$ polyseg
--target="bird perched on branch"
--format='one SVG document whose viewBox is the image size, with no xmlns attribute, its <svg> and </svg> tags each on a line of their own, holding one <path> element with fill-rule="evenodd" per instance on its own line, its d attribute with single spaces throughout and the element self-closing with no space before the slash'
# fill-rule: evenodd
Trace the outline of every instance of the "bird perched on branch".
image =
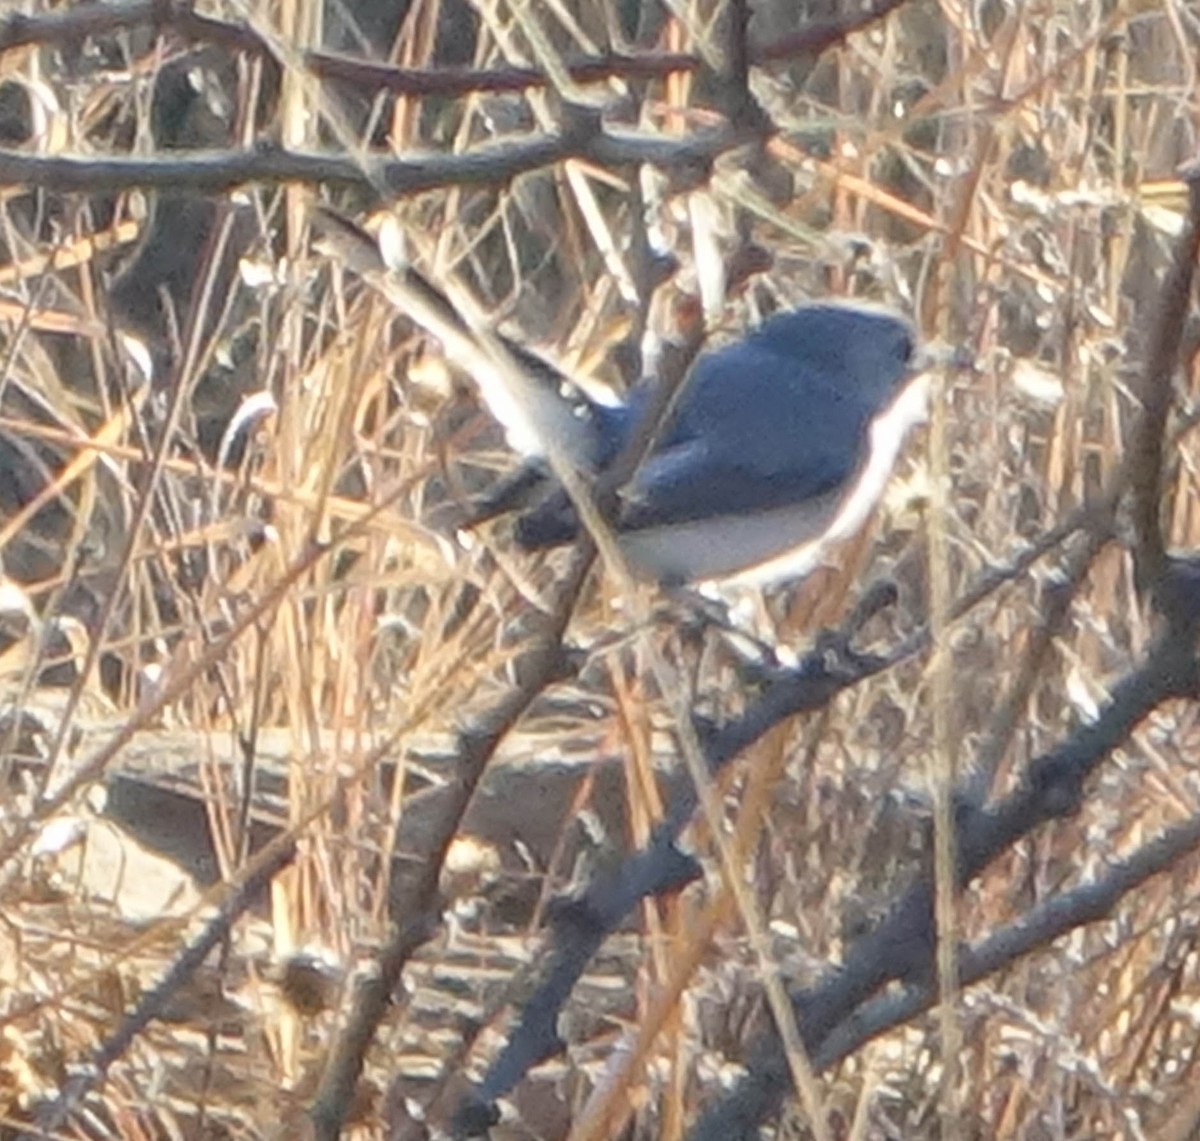
<svg viewBox="0 0 1200 1141">
<path fill-rule="evenodd" d="M 665 419 L 655 445 L 622 490 L 613 521 L 619 545 L 634 570 L 668 584 L 735 577 L 762 583 L 803 571 L 820 541 L 844 537 L 859 526 L 884 487 L 907 429 L 923 411 L 924 393 L 911 384 L 922 374 L 914 329 L 900 314 L 877 307 L 838 302 L 816 302 L 778 313 L 738 340 L 698 358 Z M 525 419 L 542 425 L 542 437 L 568 441 L 574 464 L 588 471 L 603 472 L 625 445 L 652 402 L 653 382 L 643 382 L 624 402 L 606 407 L 576 390 L 567 398 L 559 384 L 542 383 L 535 396 L 548 407 L 538 414 L 525 410 Z M 516 477 L 483 505 L 481 516 L 497 514 L 541 484 L 541 498 L 518 517 L 514 534 L 522 546 L 536 550 L 572 540 L 580 527 L 576 506 L 555 480 L 546 456 L 527 443 L 538 433 L 509 433 L 529 458 Z M 492 409 L 508 427 L 503 407 Z"/>
<path fill-rule="evenodd" d="M 410 265 L 396 240 L 374 239 L 330 211 L 321 210 L 316 219 L 335 250 L 441 342 L 448 356 L 470 375 L 524 464 L 476 504 L 472 524 L 517 510 L 516 539 L 524 548 L 539 549 L 571 541 L 580 530 L 579 514 L 590 485 L 611 475 L 630 443 L 649 427 L 651 447 L 621 488 L 609 520 L 631 569 L 667 585 L 732 578 L 765 583 L 807 572 L 825 542 L 845 537 L 859 527 L 884 488 L 907 429 L 924 412 L 923 366 L 913 326 L 895 310 L 841 301 L 814 302 L 776 313 L 740 339 L 699 356 L 671 400 L 663 401 L 655 379 L 643 381 L 622 401 L 604 404 L 573 383 L 551 363 L 491 330 L 464 298 L 437 288 Z"/>
</svg>

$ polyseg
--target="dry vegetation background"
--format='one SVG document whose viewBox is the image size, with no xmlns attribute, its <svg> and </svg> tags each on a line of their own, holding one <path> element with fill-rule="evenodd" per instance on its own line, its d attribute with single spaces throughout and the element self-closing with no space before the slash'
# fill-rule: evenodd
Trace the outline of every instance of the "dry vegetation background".
<svg viewBox="0 0 1200 1141">
<path fill-rule="evenodd" d="M 59 6 L 36 2 L 0 18 L 0 471 L 6 758 L 0 958 L 0 1105 L 5 1131 L 93 1137 L 436 1136 L 467 1127 L 498 1097 L 497 1137 L 804 1137 L 1180 1138 L 1196 1136 L 1200 807 L 1190 618 L 1138 598 L 1134 558 L 1147 524 L 1112 511 L 1146 391 L 1176 383 L 1161 491 L 1169 545 L 1197 545 L 1195 446 L 1186 432 L 1195 338 L 1186 289 L 1165 276 L 1190 231 L 1177 165 L 1194 156 L 1200 17 L 1179 3 L 909 0 L 869 18 L 848 2 L 761 0 L 742 39 L 739 5 L 572 3 L 259 4 Z M 751 676 L 717 636 L 653 616 L 654 597 L 599 571 L 583 581 L 570 552 L 524 557 L 499 523 L 458 542 L 453 510 L 513 463 L 469 384 L 426 335 L 315 237 L 311 206 L 398 220 L 416 265 L 576 374 L 621 387 L 635 369 L 641 331 L 677 338 L 695 330 L 701 287 L 719 289 L 715 340 L 806 296 L 882 299 L 913 314 L 926 340 L 968 349 L 974 366 L 942 378 L 941 421 L 917 434 L 869 531 L 812 580 L 759 600 L 757 625 L 805 664 L 799 676 Z M 965 986 L 938 1010 L 926 905 L 936 806 L 957 816 L 968 875 L 957 909 Z M 652 842 L 652 824 L 685 804 L 688 711 L 721 778 L 722 847 L 696 817 L 683 835 L 699 869 Z M 899 593 L 851 629 L 858 652 L 810 648 L 881 582 Z M 772 979 L 799 1019 L 779 1038 L 767 1009 Z M 646 887 L 625 858 L 639 846 L 664 858 Z M 139 337 L 154 363 L 148 383 L 125 337 Z M 592 882 L 592 906 L 553 903 Z M 605 107 L 604 126 L 588 125 L 578 102 Z M 245 853 L 273 837 L 264 869 Z"/>
</svg>

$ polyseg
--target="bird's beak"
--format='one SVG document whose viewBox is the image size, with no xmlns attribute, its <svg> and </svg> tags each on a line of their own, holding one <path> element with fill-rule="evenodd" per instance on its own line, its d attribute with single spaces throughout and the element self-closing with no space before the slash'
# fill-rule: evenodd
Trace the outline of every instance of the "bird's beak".
<svg viewBox="0 0 1200 1141">
<path fill-rule="evenodd" d="M 974 372 L 977 366 L 974 355 L 970 349 L 963 345 L 951 345 L 939 342 L 921 345 L 914 357 L 911 367 L 913 375 L 933 371 L 962 372 Z"/>
</svg>

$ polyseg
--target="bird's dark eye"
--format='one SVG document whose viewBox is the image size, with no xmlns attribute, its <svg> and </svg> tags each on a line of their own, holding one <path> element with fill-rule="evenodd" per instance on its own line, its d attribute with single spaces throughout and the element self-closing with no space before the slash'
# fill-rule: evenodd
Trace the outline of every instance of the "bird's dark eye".
<svg viewBox="0 0 1200 1141">
<path fill-rule="evenodd" d="M 896 353 L 901 364 L 907 367 L 912 364 L 916 354 L 916 345 L 914 336 L 905 330 L 901 335 L 896 346 Z"/>
</svg>

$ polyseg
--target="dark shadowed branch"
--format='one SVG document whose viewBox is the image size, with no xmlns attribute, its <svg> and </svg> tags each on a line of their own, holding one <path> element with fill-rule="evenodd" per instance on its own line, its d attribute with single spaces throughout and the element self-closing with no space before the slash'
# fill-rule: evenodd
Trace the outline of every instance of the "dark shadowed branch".
<svg viewBox="0 0 1200 1141">
<path fill-rule="evenodd" d="M 677 841 L 691 819 L 699 800 L 696 789 L 689 785 L 670 802 L 666 819 L 656 828 L 649 845 L 627 859 L 610 874 L 596 879 L 580 896 L 556 904 L 552 912 L 552 943 L 537 985 L 523 1007 L 514 1030 L 485 1077 L 456 1112 L 455 1134 L 468 1137 L 484 1132 L 495 1120 L 494 1102 L 514 1087 L 533 1067 L 563 1049 L 556 1027 L 559 1013 L 599 946 L 642 900 L 680 890 L 700 873 L 696 862 L 677 847 Z M 774 681 L 746 715 L 722 728 L 701 733 L 706 763 L 713 776 L 770 728 L 789 716 L 825 707 L 840 692 L 879 671 L 882 660 L 856 657 L 844 649 L 851 631 L 823 639 L 795 671 Z"/>
<path fill-rule="evenodd" d="M 539 982 L 524 1005 L 509 1039 L 481 1083 L 458 1109 L 456 1131 L 461 1135 L 479 1134 L 494 1119 L 494 1102 L 515 1087 L 532 1068 L 563 1048 L 555 1027 L 562 1009 L 598 948 L 643 900 L 681 889 L 698 873 L 695 863 L 676 846 L 697 805 L 696 791 L 690 786 L 676 795 L 650 843 L 607 875 L 594 881 L 580 896 L 558 904 L 553 910 L 550 940 Z M 928 650 L 929 632 L 924 628 L 883 657 L 862 656 L 847 649 L 851 638 L 874 614 L 881 593 L 868 591 L 863 605 L 849 616 L 840 633 L 824 635 L 796 668 L 770 681 L 743 715 L 718 728 L 699 726 L 708 770 L 713 775 L 788 717 L 826 708 L 836 696 L 885 670 Z M 1081 529 L 1095 530 L 1094 544 L 1102 544 L 1109 533 L 1109 515 L 1088 510 L 1078 512 L 1008 564 L 987 570 L 954 607 L 958 617 L 1015 579 Z"/>
<path fill-rule="evenodd" d="M 962 983 L 970 985 L 1009 966 L 1021 958 L 1045 947 L 1078 927 L 1106 920 L 1125 896 L 1155 876 L 1163 873 L 1200 846 L 1200 818 L 1173 828 L 1109 868 L 1100 879 L 1046 899 L 1016 921 L 960 951 L 959 970 Z M 928 984 L 904 988 L 898 995 L 882 995 L 863 1004 L 828 1037 L 814 1058 L 814 1064 L 825 1070 L 876 1037 L 899 1026 L 930 1008 L 937 999 L 936 990 Z"/>
<path fill-rule="evenodd" d="M 464 814 L 488 764 L 501 740 L 533 701 L 545 688 L 564 674 L 563 637 L 592 560 L 589 552 L 581 552 L 559 591 L 553 612 L 544 618 L 540 632 L 524 650 L 520 670 L 521 683 L 460 734 L 455 795 L 446 803 L 441 818 L 431 827 L 431 840 L 419 863 L 422 872 L 406 884 L 394 910 L 401 920 L 376 960 L 374 972 L 357 985 L 346 1021 L 330 1049 L 322 1079 L 308 1114 L 318 1141 L 332 1141 L 340 1134 L 361 1073 L 366 1052 L 392 1002 L 392 996 L 411 957 L 434 932 L 441 917 L 438 886 L 448 849 L 460 829 Z"/>
<path fill-rule="evenodd" d="M 187 41 L 215 44 L 227 51 L 248 53 L 279 63 L 272 45 L 250 25 L 224 21 L 195 12 L 190 4 L 171 0 L 119 0 L 109 3 L 92 3 L 34 15 L 15 13 L 0 21 L 0 53 L 38 44 L 73 46 L 90 36 L 108 35 L 143 26 L 171 32 Z M 367 92 L 390 92 L 408 97 L 455 97 L 480 92 L 504 93 L 545 88 L 550 81 L 540 68 L 517 66 L 485 68 L 448 67 L 404 68 L 322 51 L 306 51 L 297 60 L 310 74 Z M 879 0 L 860 13 L 811 24 L 770 44 L 747 51 L 748 62 L 758 65 L 814 57 L 885 18 L 906 0 Z M 565 62 L 567 73 L 575 83 L 597 83 L 617 79 L 640 80 L 662 78 L 675 72 L 698 72 L 704 65 L 699 56 L 691 53 L 630 53 L 611 51 Z"/>
<path fill-rule="evenodd" d="M 1200 164 L 1192 164 L 1183 173 L 1189 194 L 1189 209 L 1185 233 L 1176 245 L 1173 262 L 1162 288 L 1156 322 L 1149 339 L 1149 352 L 1139 387 L 1142 409 L 1130 450 L 1130 488 L 1135 536 L 1135 564 L 1139 589 L 1163 605 L 1162 585 L 1167 569 L 1166 544 L 1161 517 L 1163 464 L 1167 437 L 1167 418 L 1173 402 L 1173 386 L 1200 243 Z"/>
<path fill-rule="evenodd" d="M 965 885 L 1002 853 L 1043 823 L 1075 813 L 1081 805 L 1085 781 L 1152 711 L 1172 698 L 1195 697 L 1200 676 L 1191 642 L 1170 630 L 1152 651 L 1144 664 L 1113 687 L 1113 696 L 1094 722 L 1079 729 L 1065 743 L 1031 763 L 1022 786 L 992 809 L 980 811 L 965 807 L 956 821 L 960 884 Z M 925 873 L 907 890 L 885 919 L 852 947 L 843 965 L 833 970 L 825 981 L 794 999 L 800 1030 L 811 1055 L 821 1055 L 828 1037 L 886 984 L 896 981 L 927 989 L 931 986 L 935 940 L 932 909 L 933 878 Z M 789 1073 L 775 1034 L 771 1032 L 753 1046 L 748 1059 L 748 1074 L 729 1095 L 719 1100 L 698 1123 L 691 1141 L 754 1139 L 762 1122 L 777 1110 L 790 1088 Z"/>
</svg>

